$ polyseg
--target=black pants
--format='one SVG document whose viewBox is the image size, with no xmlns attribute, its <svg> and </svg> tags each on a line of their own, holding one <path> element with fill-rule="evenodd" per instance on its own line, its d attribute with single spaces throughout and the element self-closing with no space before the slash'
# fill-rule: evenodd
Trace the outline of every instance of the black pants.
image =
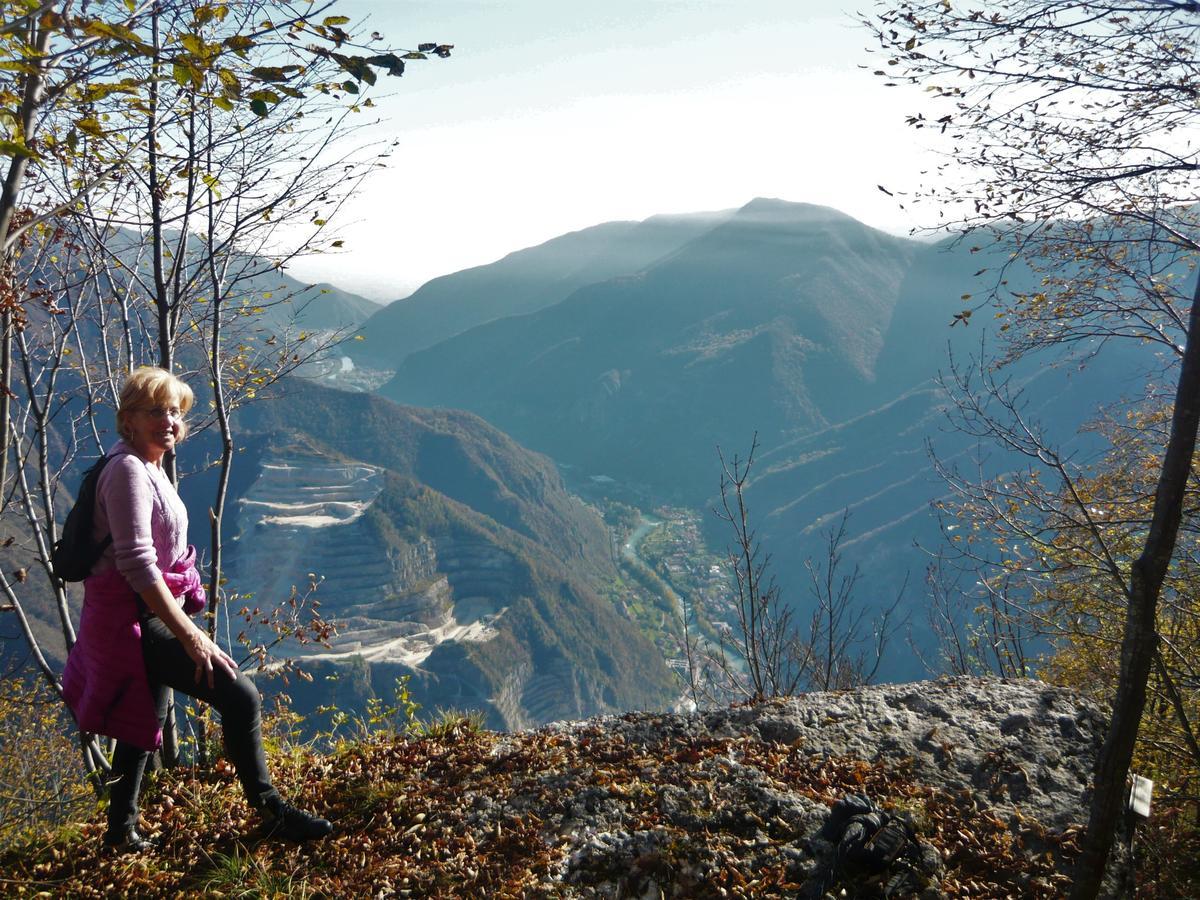
<svg viewBox="0 0 1200 900">
<path fill-rule="evenodd" d="M 235 767 L 247 799 L 255 807 L 261 806 L 265 799 L 275 793 L 268 774 L 261 736 L 260 696 L 255 686 L 241 671 L 235 680 L 221 670 L 214 673 L 214 687 L 210 688 L 205 676 L 199 684 L 195 680 L 195 665 L 178 640 L 157 617 L 142 620 L 142 650 L 151 691 L 161 723 L 165 720 L 169 688 L 196 698 L 211 705 L 220 716 L 227 756 Z M 117 742 L 113 758 L 108 825 L 110 834 L 117 835 L 137 823 L 140 786 L 149 753 L 124 742 Z"/>
</svg>

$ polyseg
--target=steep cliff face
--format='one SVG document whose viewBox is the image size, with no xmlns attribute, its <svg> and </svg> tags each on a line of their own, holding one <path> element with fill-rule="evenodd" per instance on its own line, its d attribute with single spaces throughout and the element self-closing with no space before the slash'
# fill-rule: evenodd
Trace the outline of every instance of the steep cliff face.
<svg viewBox="0 0 1200 900">
<path fill-rule="evenodd" d="M 235 602 L 269 609 L 315 582 L 323 616 L 341 624 L 329 649 L 304 647 L 298 659 L 317 677 L 310 683 L 293 683 L 287 691 L 303 713 L 331 703 L 348 712 L 361 711 L 370 697 L 392 698 L 397 678 L 409 676 L 411 693 L 424 708 L 454 707 L 483 710 L 492 727 L 511 729 L 628 708 L 658 708 L 669 700 L 674 684 L 659 652 L 597 592 L 611 563 L 594 550 L 595 533 L 603 530 L 595 515 L 567 496 L 552 469 L 520 460 L 521 449 L 496 438 L 480 420 L 455 421 L 454 434 L 437 433 L 443 415 L 434 413 L 421 426 L 429 432 L 406 444 L 360 428 L 336 437 L 348 449 L 357 444 L 372 463 L 348 457 L 315 436 L 277 428 L 258 435 L 231 504 L 226 568 L 230 589 L 244 595 Z M 475 506 L 453 499 L 409 473 L 443 474 L 447 466 L 464 468 L 470 477 L 455 484 L 460 495 Z M 540 505 L 538 522 L 529 522 L 527 511 Z M 317 390 L 309 398 L 326 399 L 331 394 Z M 412 425 L 421 413 L 406 411 Z M 504 524 L 483 509 L 509 519 Z"/>
</svg>

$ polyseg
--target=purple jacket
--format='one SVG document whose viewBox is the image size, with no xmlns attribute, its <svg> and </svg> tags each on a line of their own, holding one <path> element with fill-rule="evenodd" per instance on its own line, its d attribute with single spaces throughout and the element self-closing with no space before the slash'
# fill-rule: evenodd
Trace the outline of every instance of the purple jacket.
<svg viewBox="0 0 1200 900">
<path fill-rule="evenodd" d="M 119 571 L 112 569 L 84 580 L 85 594 L 78 638 L 69 655 L 63 677 L 63 696 L 83 731 L 106 735 L 150 751 L 157 749 L 162 743 L 162 732 L 142 657 L 139 615 L 139 598 Z M 187 555 L 162 575 L 173 596 L 184 596 L 183 610 L 191 615 L 204 607 L 206 599 L 199 573 L 195 567 L 195 548 L 189 546 Z"/>
<path fill-rule="evenodd" d="M 110 452 L 111 459 L 99 478 L 94 524 L 97 538 L 111 532 L 113 541 L 84 583 L 84 602 L 77 642 L 71 650 L 63 676 L 63 696 L 84 731 L 111 736 L 150 751 L 161 745 L 162 736 L 141 652 L 140 603 L 138 593 L 157 581 L 160 573 L 172 595 L 184 598 L 183 610 L 190 614 L 203 608 L 206 598 L 195 564 L 195 550 L 186 544 L 187 514 L 175 490 L 159 469 L 141 458 L 122 440 Z"/>
</svg>

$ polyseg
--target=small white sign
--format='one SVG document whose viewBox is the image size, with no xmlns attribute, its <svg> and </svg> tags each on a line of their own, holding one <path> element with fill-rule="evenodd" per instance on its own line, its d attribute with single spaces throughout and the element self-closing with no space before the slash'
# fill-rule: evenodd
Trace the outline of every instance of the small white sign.
<svg viewBox="0 0 1200 900">
<path fill-rule="evenodd" d="M 1153 788 L 1153 780 L 1135 775 L 1132 778 L 1132 784 L 1129 799 L 1129 807 L 1132 812 L 1143 818 L 1149 818 L 1151 809 L 1151 800 Z"/>
</svg>

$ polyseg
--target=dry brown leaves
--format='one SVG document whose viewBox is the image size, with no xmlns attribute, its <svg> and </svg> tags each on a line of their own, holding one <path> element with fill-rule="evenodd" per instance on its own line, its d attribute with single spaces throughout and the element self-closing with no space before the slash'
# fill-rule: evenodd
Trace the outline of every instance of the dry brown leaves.
<svg viewBox="0 0 1200 900">
<path fill-rule="evenodd" d="M 146 792 L 142 819 L 148 831 L 162 834 L 167 844 L 158 853 L 120 857 L 101 852 L 99 822 L 68 828 L 0 855 L 0 894 L 19 896 L 171 896 L 202 893 L 212 896 L 357 896 L 466 897 L 605 896 L 624 879 L 650 875 L 682 896 L 768 897 L 793 895 L 799 887 L 782 851 L 802 837 L 750 810 L 730 810 L 723 791 L 702 789 L 716 763 L 743 766 L 786 791 L 829 805 L 846 793 L 859 793 L 914 814 L 924 840 L 939 848 L 947 870 L 941 886 L 949 897 L 1059 897 L 1074 847 L 1074 835 L 1048 835 L 1034 823 L 1004 822 L 966 796 L 948 796 L 915 782 L 905 768 L 807 755 L 802 749 L 741 739 L 667 738 L 652 744 L 635 744 L 598 727 L 569 733 L 546 731 L 508 735 L 474 731 L 463 725 L 436 739 L 374 739 L 341 747 L 327 756 L 294 749 L 271 760 L 286 797 L 333 820 L 336 830 L 327 840 L 301 846 L 259 839 L 253 814 L 241 800 L 232 773 L 179 771 L 162 775 Z M 585 793 L 618 808 L 624 832 L 666 832 L 661 849 L 634 859 L 627 873 L 597 873 L 593 881 L 567 885 L 561 880 L 572 844 L 571 799 Z M 664 814 L 662 786 L 700 784 L 694 795 L 701 798 L 688 827 Z M 689 848 L 703 848 L 707 867 L 701 877 L 686 865 Z"/>
</svg>

